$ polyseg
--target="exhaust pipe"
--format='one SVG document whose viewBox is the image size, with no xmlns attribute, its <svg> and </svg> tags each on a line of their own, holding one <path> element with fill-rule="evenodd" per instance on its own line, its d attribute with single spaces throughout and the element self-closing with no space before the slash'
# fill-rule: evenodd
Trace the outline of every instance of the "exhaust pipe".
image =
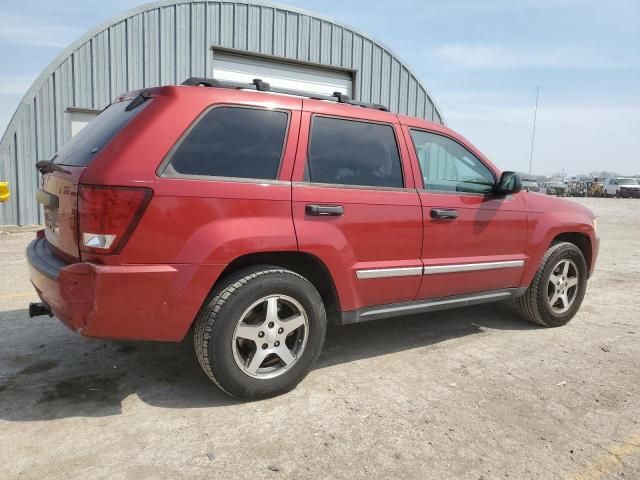
<svg viewBox="0 0 640 480">
<path fill-rule="evenodd" d="M 50 308 L 46 304 L 39 302 L 35 303 L 29 303 L 29 317 L 31 318 L 39 316 L 48 315 L 49 317 L 53 317 L 53 314 Z"/>
</svg>

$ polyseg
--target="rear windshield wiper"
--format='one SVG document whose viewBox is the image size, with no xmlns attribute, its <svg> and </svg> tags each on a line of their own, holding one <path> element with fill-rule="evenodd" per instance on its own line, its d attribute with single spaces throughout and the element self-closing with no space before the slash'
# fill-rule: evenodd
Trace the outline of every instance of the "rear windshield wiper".
<svg viewBox="0 0 640 480">
<path fill-rule="evenodd" d="M 55 171 L 59 171 L 65 173 L 70 173 L 69 171 L 63 168 L 59 165 L 50 160 L 42 160 L 36 163 L 36 167 L 39 172 L 44 175 L 45 174 L 51 173 Z"/>
</svg>

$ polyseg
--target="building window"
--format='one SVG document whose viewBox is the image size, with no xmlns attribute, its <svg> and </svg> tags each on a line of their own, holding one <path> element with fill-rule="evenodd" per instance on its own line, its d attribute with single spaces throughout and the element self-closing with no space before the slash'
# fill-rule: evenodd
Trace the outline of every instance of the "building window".
<svg viewBox="0 0 640 480">
<path fill-rule="evenodd" d="M 72 107 L 68 107 L 65 111 L 68 123 L 70 136 L 73 137 L 79 133 L 86 125 L 100 114 L 100 110 Z"/>
</svg>

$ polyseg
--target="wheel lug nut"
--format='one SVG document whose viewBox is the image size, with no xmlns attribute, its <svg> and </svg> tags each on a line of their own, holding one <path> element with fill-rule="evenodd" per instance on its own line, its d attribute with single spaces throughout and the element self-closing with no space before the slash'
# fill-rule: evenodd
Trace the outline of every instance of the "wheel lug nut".
<svg viewBox="0 0 640 480">
<path fill-rule="evenodd" d="M 273 328 L 274 327 L 274 323 L 273 322 L 269 322 L 268 326 L 269 328 Z"/>
<path fill-rule="evenodd" d="M 274 344 L 275 347 L 279 347 L 280 343 L 279 341 L 276 341 Z"/>
<path fill-rule="evenodd" d="M 262 344 L 262 348 L 263 350 L 268 348 L 268 344 L 267 343 L 263 343 L 265 344 Z"/>
<path fill-rule="evenodd" d="M 263 333 L 265 332 L 261 331 L 258 333 L 258 337 L 261 338 L 263 338 L 265 334 Z"/>
<path fill-rule="evenodd" d="M 278 333 L 281 334 L 282 334 L 284 330 L 282 327 L 278 329 Z"/>
</svg>

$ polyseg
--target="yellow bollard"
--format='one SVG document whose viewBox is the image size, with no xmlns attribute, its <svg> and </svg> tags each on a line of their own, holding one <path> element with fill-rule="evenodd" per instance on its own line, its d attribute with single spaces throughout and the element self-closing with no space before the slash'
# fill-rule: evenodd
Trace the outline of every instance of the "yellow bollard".
<svg viewBox="0 0 640 480">
<path fill-rule="evenodd" d="M 9 187 L 9 183 L 7 182 L 0 182 L 0 202 L 5 202 L 9 200 L 11 193 Z"/>
</svg>

